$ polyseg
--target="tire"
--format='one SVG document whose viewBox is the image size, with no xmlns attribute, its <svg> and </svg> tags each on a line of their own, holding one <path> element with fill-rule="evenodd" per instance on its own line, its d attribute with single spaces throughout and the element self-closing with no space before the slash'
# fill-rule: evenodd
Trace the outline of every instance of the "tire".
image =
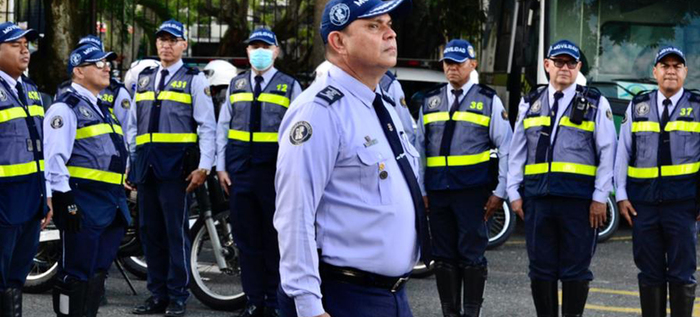
<svg viewBox="0 0 700 317">
<path fill-rule="evenodd" d="M 192 243 L 191 260 L 191 276 L 190 289 L 195 297 L 205 305 L 215 310 L 232 311 L 243 308 L 246 303 L 246 298 L 242 288 L 240 276 L 240 268 L 238 264 L 238 251 L 233 243 L 231 236 L 226 237 L 222 236 L 221 226 L 225 225 L 230 228 L 228 221 L 228 211 L 215 216 L 215 222 L 222 246 L 228 250 L 227 263 L 232 270 L 228 272 L 221 272 L 216 264 L 212 248 L 209 242 L 209 235 L 203 219 L 199 219 L 190 230 Z"/>
<path fill-rule="evenodd" d="M 54 227 L 50 227 L 41 232 L 40 238 L 40 242 L 29 273 L 23 287 L 23 292 L 35 294 L 42 293 L 50 290 L 53 286 L 54 277 L 58 271 L 58 262 L 61 257 L 62 250 L 58 234 L 58 230 Z"/>
<path fill-rule="evenodd" d="M 516 218 L 515 214 L 511 209 L 509 203 L 504 201 L 502 210 L 497 210 L 487 222 L 489 241 L 487 247 L 488 250 L 494 249 L 504 244 L 509 238 L 515 229 L 516 223 Z"/>
<path fill-rule="evenodd" d="M 604 242 L 610 239 L 615 233 L 619 226 L 620 217 L 617 206 L 615 202 L 614 196 L 609 196 L 606 203 L 607 207 L 607 217 L 603 227 L 598 230 L 598 236 L 597 241 L 600 243 Z"/>
<path fill-rule="evenodd" d="M 120 259 L 125 269 L 133 275 L 140 280 L 147 280 L 147 268 L 145 256 L 129 256 L 127 257 L 123 257 Z"/>
<path fill-rule="evenodd" d="M 425 278 L 430 276 L 434 273 L 432 264 L 429 266 L 425 264 L 421 261 L 419 261 L 414 267 L 413 271 L 411 273 L 411 277 L 414 278 Z"/>
</svg>

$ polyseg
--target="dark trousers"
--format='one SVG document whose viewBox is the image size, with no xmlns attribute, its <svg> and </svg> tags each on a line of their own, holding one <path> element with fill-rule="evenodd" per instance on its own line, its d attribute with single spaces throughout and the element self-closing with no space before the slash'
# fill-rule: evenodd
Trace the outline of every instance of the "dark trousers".
<svg viewBox="0 0 700 317">
<path fill-rule="evenodd" d="M 40 227 L 40 221 L 34 219 L 18 225 L 0 225 L 0 292 L 8 288 L 22 288 L 30 269 L 38 247 Z"/>
<path fill-rule="evenodd" d="M 559 280 L 566 281 L 593 280 L 593 275 L 589 268 L 597 245 L 597 230 L 591 229 L 589 217 L 591 200 L 549 196 L 526 199 L 524 209 L 527 248 L 529 260 L 529 278 L 538 280 L 553 281 Z"/>
<path fill-rule="evenodd" d="M 230 197 L 231 215 L 230 220 L 235 242 L 240 252 L 239 256 L 241 271 L 242 286 L 250 304 L 275 308 L 278 306 L 277 299 L 277 289 L 279 285 L 279 263 L 280 257 L 276 231 L 273 226 L 273 218 L 275 207 L 274 168 L 254 167 L 244 174 L 231 175 L 233 186 L 229 189 Z"/>
<path fill-rule="evenodd" d="M 634 223 L 633 230 L 633 251 L 635 263 L 640 271 L 638 278 L 643 284 L 651 286 L 663 285 L 667 283 L 680 284 L 692 284 L 697 283 L 693 275 L 696 270 L 696 252 L 697 228 L 695 202 L 691 200 L 676 202 L 666 202 L 662 204 L 650 204 L 634 203 L 633 206 L 637 212 L 637 216 L 633 219 Z"/>
<path fill-rule="evenodd" d="M 146 182 L 138 186 L 138 193 L 139 211 L 141 236 L 148 269 L 147 287 L 152 295 L 160 299 L 167 299 L 175 301 L 186 301 L 189 296 L 188 288 L 190 273 L 190 258 L 191 242 L 189 236 L 189 200 L 185 191 L 188 184 L 183 181 L 156 181 L 151 178 Z"/>
<path fill-rule="evenodd" d="M 433 256 L 437 259 L 458 263 L 469 266 L 487 266 L 487 261 L 484 255 L 488 242 L 487 227 L 484 218 L 484 207 L 490 194 L 489 190 L 478 188 L 471 189 L 436 191 L 428 191 L 430 206 L 429 220 L 433 244 L 432 249 Z"/>
<path fill-rule="evenodd" d="M 321 285 L 323 306 L 327 313 L 334 317 L 412 317 L 412 315 L 405 290 L 405 287 L 395 293 L 388 290 L 361 286 L 341 282 L 324 280 Z M 278 295 L 281 317 L 297 317 L 294 300 L 286 295 L 280 286 Z"/>
<path fill-rule="evenodd" d="M 125 232 L 125 224 L 121 215 L 116 215 L 112 223 L 107 226 L 88 226 L 84 225 L 78 233 L 68 233 L 61 230 L 61 241 L 63 252 L 59 267 L 58 278 L 64 281 L 75 280 L 86 281 L 99 271 L 107 271 L 110 267 L 116 256 L 120 244 Z"/>
</svg>

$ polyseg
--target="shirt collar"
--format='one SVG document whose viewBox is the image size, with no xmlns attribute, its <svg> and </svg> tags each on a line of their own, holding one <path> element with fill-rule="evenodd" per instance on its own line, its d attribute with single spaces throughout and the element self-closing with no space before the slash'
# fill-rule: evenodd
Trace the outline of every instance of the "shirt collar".
<svg viewBox="0 0 700 317">
<path fill-rule="evenodd" d="M 567 107 L 562 107 L 562 105 L 568 105 L 568 101 L 572 99 L 575 94 L 576 90 L 576 84 L 574 83 L 569 86 L 562 91 L 564 95 L 561 99 L 560 104 L 559 111 L 563 110 Z M 548 86 L 548 94 L 550 107 L 553 106 L 554 100 L 554 95 L 556 92 L 555 88 L 550 84 Z"/>
<path fill-rule="evenodd" d="M 18 81 L 21 82 L 21 76 L 17 79 L 15 79 L 13 78 L 3 71 L 0 71 L 0 77 L 7 82 L 8 85 L 14 90 L 16 85 Z"/>
<path fill-rule="evenodd" d="M 276 69 L 273 65 L 272 67 L 264 72 L 261 76 L 263 77 L 263 82 L 262 80 L 261 85 L 264 89 L 265 85 L 270 82 L 272 78 L 276 73 L 277 71 Z M 251 82 L 253 87 L 254 87 L 255 83 L 255 78 L 257 75 L 252 69 L 251 71 L 250 82 Z"/>
<path fill-rule="evenodd" d="M 180 60 L 166 68 L 164 68 L 168 70 L 168 76 L 171 76 L 184 65 L 184 63 L 181 58 Z M 162 64 L 161 64 L 158 69 L 158 74 L 160 74 L 160 70 L 161 72 L 163 68 Z"/>
<path fill-rule="evenodd" d="M 671 96 L 670 100 L 672 101 L 672 105 L 671 106 L 673 107 L 678 104 L 678 103 L 684 92 L 684 88 L 681 88 L 677 93 L 672 96 Z M 659 90 L 657 93 L 657 105 L 662 106 L 663 106 L 663 102 L 666 98 Z"/>
<path fill-rule="evenodd" d="M 81 85 L 74 82 L 70 84 L 72 85 L 71 86 L 77 94 L 84 97 L 88 99 L 92 105 L 97 105 L 97 97 L 91 93 L 91 92 Z"/>
<path fill-rule="evenodd" d="M 461 87 L 462 93 L 460 96 L 460 97 L 464 97 L 469 90 L 474 84 L 475 83 L 470 80 L 469 80 L 462 86 Z M 451 84 L 448 84 L 449 88 L 448 92 L 451 94 L 451 91 L 455 89 Z"/>
<path fill-rule="evenodd" d="M 375 98 L 375 95 L 380 89 L 378 84 L 374 92 L 370 88 L 335 65 L 332 65 L 328 72 L 328 76 L 360 100 L 368 107 L 372 107 L 373 102 Z"/>
</svg>

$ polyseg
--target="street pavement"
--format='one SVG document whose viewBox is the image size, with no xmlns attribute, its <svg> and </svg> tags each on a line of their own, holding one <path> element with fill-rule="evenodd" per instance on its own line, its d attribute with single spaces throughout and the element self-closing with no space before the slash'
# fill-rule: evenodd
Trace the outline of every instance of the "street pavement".
<svg viewBox="0 0 700 317">
<path fill-rule="evenodd" d="M 636 269 L 632 256 L 631 229 L 625 225 L 621 225 L 615 236 L 607 242 L 599 244 L 592 265 L 592 270 L 596 277 L 592 283 L 585 316 L 611 317 L 616 316 L 640 316 L 639 301 L 637 290 Z M 488 251 L 489 273 L 482 317 L 521 316 L 536 316 L 530 293 L 527 264 L 527 258 L 522 227 L 519 223 L 515 233 L 506 244 L 494 250 Z M 118 271 L 113 270 L 107 285 L 109 304 L 101 308 L 99 316 L 121 317 L 130 316 L 132 306 L 148 297 L 145 282 L 133 279 L 139 295 L 134 297 Z M 413 279 L 406 285 L 414 317 L 437 317 L 441 316 L 434 276 L 420 279 Z M 24 316 L 52 316 L 51 299 L 50 292 L 41 295 L 26 294 L 24 300 Z M 229 312 L 221 312 L 210 310 L 193 297 L 189 300 L 187 316 L 236 316 Z M 694 315 L 700 317 L 700 303 L 696 303 Z"/>
</svg>

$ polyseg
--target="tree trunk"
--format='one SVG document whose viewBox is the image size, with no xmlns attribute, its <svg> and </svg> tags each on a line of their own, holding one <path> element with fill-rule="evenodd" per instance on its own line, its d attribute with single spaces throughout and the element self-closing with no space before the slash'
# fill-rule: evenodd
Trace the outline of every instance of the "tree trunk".
<svg viewBox="0 0 700 317">
<path fill-rule="evenodd" d="M 311 60 L 311 64 L 314 69 L 321 63 L 325 60 L 325 46 L 322 38 L 320 34 L 320 28 L 323 12 L 326 4 L 329 0 L 314 0 L 314 28 L 315 32 Z"/>
</svg>

